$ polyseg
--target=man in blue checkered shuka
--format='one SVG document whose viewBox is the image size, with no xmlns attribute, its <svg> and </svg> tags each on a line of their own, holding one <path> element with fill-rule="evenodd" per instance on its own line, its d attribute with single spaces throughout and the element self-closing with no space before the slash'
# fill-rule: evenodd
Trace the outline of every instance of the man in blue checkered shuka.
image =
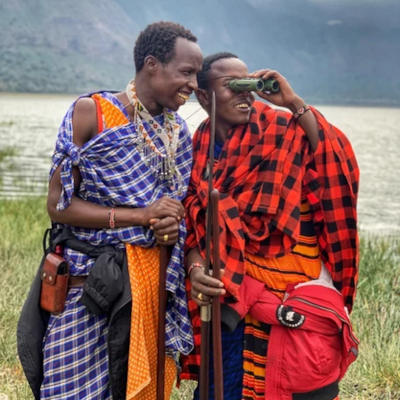
<svg viewBox="0 0 400 400">
<path fill-rule="evenodd" d="M 167 284 L 168 298 L 166 318 L 166 346 L 168 354 L 189 353 L 193 346 L 192 333 L 187 307 L 184 283 L 183 248 L 186 231 L 181 200 L 185 197 L 191 169 L 191 139 L 186 123 L 176 112 L 197 87 L 196 73 L 200 70 L 202 61 L 201 51 L 192 33 L 179 25 L 167 22 L 158 22 L 150 25 L 140 33 L 135 45 L 134 53 L 136 76 L 128 85 L 126 91 L 92 93 L 79 97 L 72 105 L 65 116 L 60 128 L 52 161 L 48 197 L 48 212 L 53 223 L 69 227 L 69 231 L 82 245 L 79 249 L 63 246 L 62 255 L 68 263 L 71 277 L 64 311 L 57 316 L 29 312 L 29 297 L 20 318 L 18 337 L 19 354 L 26 374 L 36 399 L 122 399 L 126 397 L 126 385 L 131 307 L 130 289 L 126 261 L 119 260 L 121 252 L 124 257 L 126 244 L 149 249 L 160 244 L 172 246 L 172 253 L 167 269 Z M 85 245 L 93 245 L 116 263 L 117 284 L 113 286 L 108 282 L 109 264 L 87 254 Z"/>
</svg>

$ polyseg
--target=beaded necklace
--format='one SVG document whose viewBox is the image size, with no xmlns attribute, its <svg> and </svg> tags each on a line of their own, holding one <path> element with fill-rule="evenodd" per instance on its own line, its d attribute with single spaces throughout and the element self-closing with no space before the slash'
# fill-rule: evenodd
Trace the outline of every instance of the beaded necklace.
<svg viewBox="0 0 400 400">
<path fill-rule="evenodd" d="M 175 158 L 181 126 L 177 123 L 175 115 L 172 111 L 165 108 L 163 110 L 164 126 L 160 125 L 140 101 L 136 92 L 135 81 L 131 79 L 126 88 L 126 94 L 130 103 L 134 109 L 134 117 L 133 121 L 137 128 L 139 135 L 138 149 L 141 154 L 145 164 L 152 169 L 153 173 L 162 180 L 167 181 L 172 190 L 177 189 L 179 194 L 182 192 L 183 179 L 181 173 L 176 167 L 176 163 Z M 162 149 L 159 149 L 151 138 L 148 129 L 154 130 L 154 131 L 163 144 Z"/>
</svg>

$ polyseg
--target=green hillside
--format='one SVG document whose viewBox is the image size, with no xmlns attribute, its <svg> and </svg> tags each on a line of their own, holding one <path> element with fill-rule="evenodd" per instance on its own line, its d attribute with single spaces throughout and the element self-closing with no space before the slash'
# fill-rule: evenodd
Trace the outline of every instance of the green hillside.
<svg viewBox="0 0 400 400">
<path fill-rule="evenodd" d="M 0 41 L 0 91 L 65 92 L 74 93 L 100 89 L 122 89 L 133 74 L 132 48 L 138 33 L 149 23 L 159 20 L 172 20 L 189 27 L 196 35 L 205 54 L 221 50 L 234 52 L 248 63 L 250 70 L 268 67 L 281 71 L 300 94 L 315 103 L 382 105 L 400 105 L 400 75 L 397 68 L 400 63 L 400 2 L 392 0 L 369 1 L 351 0 L 280 0 L 204 0 L 200 2 L 187 0 L 153 0 L 151 4 L 134 0 L 94 0 L 58 2 L 47 0 L 0 0 L 0 25 L 3 29 Z"/>
<path fill-rule="evenodd" d="M 1 58 L 0 63 L 0 91 L 46 92 L 80 92 L 99 88 L 112 89 L 121 89 L 133 74 L 132 51 L 135 36 L 127 34 L 125 27 L 132 28 L 132 23 L 122 10 L 111 1 L 84 1 L 54 2 L 46 0 L 25 1 L 19 0 L 8 2 L 0 0 L 0 22 L 4 28 L 0 45 Z M 116 25 L 113 21 L 119 21 Z"/>
</svg>

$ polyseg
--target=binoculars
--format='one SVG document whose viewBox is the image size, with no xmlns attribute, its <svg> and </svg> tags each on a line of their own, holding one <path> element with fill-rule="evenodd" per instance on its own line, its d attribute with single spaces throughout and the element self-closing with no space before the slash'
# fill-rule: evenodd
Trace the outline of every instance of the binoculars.
<svg viewBox="0 0 400 400">
<path fill-rule="evenodd" d="M 247 78 L 237 79 L 230 80 L 228 84 L 231 89 L 236 92 L 246 91 L 250 91 L 263 92 L 268 91 L 272 93 L 277 93 L 280 89 L 278 81 L 272 78 L 267 79 Z"/>
</svg>

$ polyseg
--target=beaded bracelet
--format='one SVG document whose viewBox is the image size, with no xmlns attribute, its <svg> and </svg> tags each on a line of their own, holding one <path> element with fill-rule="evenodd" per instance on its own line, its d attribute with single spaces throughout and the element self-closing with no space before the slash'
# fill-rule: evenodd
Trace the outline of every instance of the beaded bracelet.
<svg viewBox="0 0 400 400">
<path fill-rule="evenodd" d="M 116 228 L 115 227 L 115 208 L 111 208 L 111 209 L 108 214 L 109 218 L 109 227 L 112 229 Z"/>
<path fill-rule="evenodd" d="M 310 107 L 308 105 L 304 104 L 299 108 L 297 110 L 293 115 L 296 120 L 298 119 L 308 111 L 310 110 Z"/>
<path fill-rule="evenodd" d="M 190 275 L 194 268 L 203 268 L 204 270 L 204 265 L 200 264 L 202 263 L 195 262 L 191 264 L 188 268 L 187 274 L 190 279 Z"/>
</svg>

